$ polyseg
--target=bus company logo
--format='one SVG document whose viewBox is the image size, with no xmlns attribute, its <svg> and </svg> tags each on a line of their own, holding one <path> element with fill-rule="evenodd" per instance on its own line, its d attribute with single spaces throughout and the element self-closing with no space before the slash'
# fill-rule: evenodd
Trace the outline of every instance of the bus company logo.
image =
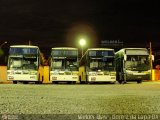
<svg viewBox="0 0 160 120">
<path fill-rule="evenodd" d="M 6 114 L 2 114 L 1 119 L 2 120 L 8 120 L 8 115 Z"/>
<path fill-rule="evenodd" d="M 3 114 L 2 115 L 0 120 L 18 120 L 18 116 L 16 115 Z"/>
</svg>

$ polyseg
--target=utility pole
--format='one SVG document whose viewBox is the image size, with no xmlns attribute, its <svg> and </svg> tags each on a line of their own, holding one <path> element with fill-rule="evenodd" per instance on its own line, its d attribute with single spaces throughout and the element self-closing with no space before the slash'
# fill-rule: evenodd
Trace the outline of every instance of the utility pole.
<svg viewBox="0 0 160 120">
<path fill-rule="evenodd" d="M 150 41 L 150 64 L 151 76 L 150 77 L 152 81 L 152 70 L 153 66 L 152 61 L 152 46 Z"/>
</svg>

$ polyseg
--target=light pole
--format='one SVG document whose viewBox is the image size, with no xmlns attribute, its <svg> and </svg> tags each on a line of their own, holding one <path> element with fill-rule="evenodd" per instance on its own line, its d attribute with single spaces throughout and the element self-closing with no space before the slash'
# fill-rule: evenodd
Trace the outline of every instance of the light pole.
<svg viewBox="0 0 160 120">
<path fill-rule="evenodd" d="M 7 41 L 3 42 L 0 46 L 1 49 L 3 45 L 7 44 Z"/>
<path fill-rule="evenodd" d="M 152 58 L 152 46 L 150 41 L 150 56 L 149 54 L 150 58 L 150 66 L 151 74 L 150 78 L 152 81 L 152 73 L 153 75 L 152 70 L 153 66 L 152 61 L 153 63 Z"/>
<path fill-rule="evenodd" d="M 81 45 L 82 53 L 82 57 L 83 55 L 83 48 L 86 44 L 86 40 L 82 38 L 81 40 L 80 38 L 79 44 Z"/>
</svg>

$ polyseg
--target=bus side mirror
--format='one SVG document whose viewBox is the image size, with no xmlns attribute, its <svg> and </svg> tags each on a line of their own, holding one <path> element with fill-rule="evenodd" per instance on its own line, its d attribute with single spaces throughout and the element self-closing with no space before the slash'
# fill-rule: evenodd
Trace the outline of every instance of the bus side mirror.
<svg viewBox="0 0 160 120">
<path fill-rule="evenodd" d="M 152 55 L 152 61 L 154 61 L 154 55 Z"/>
<path fill-rule="evenodd" d="M 154 60 L 154 55 L 151 55 L 151 58 L 153 62 Z M 150 55 L 149 58 L 150 60 Z"/>
<path fill-rule="evenodd" d="M 124 61 L 128 60 L 127 59 L 127 56 L 125 54 L 124 56 Z"/>
</svg>

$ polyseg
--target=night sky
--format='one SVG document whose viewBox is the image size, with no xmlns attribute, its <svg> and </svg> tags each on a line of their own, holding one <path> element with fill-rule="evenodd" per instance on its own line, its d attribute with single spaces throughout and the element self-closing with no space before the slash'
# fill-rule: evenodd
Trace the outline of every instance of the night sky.
<svg viewBox="0 0 160 120">
<path fill-rule="evenodd" d="M 28 44 L 29 39 L 33 45 L 37 45 L 43 48 L 44 47 L 71 46 L 76 46 L 79 39 L 83 37 L 88 41 L 88 47 L 98 47 L 102 40 L 119 40 L 123 41 L 126 46 L 136 46 L 145 47 L 150 43 L 148 42 L 152 40 L 153 46 L 160 47 L 160 44 L 158 44 L 160 37 L 160 15 L 159 4 L 152 1 L 149 2 L 143 1 L 127 0 L 129 1 L 117 0 L 0 0 L 0 45 L 4 41 L 8 41 L 8 46 L 14 44 Z M 7 45 L 3 46 L 7 48 Z"/>
</svg>

